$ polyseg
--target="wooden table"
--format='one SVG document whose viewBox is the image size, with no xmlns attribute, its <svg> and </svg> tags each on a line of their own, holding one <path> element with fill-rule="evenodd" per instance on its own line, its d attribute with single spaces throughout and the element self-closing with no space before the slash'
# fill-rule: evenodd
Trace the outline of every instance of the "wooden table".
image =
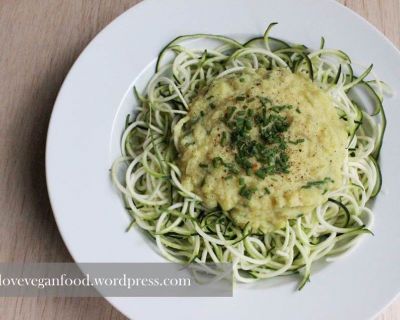
<svg viewBox="0 0 400 320">
<path fill-rule="evenodd" d="M 140 1 L 133 0 L 0 0 L 0 170 L 1 174 L 0 187 L 0 261 L 61 262 L 70 262 L 71 258 L 61 239 L 54 221 L 47 194 L 45 180 L 44 155 L 47 126 L 55 98 L 63 80 L 77 56 L 93 37 L 107 24 L 125 10 Z M 101 298 L 0 298 L 0 319 L 126 319 Z M 364 16 L 386 34 L 396 45 L 400 47 L 400 0 L 341 0 L 341 2 Z M 400 298 L 382 314 L 378 320 L 391 320 L 400 319 Z"/>
</svg>

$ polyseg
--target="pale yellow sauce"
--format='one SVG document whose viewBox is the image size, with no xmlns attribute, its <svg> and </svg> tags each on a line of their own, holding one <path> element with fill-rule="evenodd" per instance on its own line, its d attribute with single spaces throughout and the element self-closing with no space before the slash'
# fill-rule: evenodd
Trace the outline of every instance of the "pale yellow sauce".
<svg viewBox="0 0 400 320">
<path fill-rule="evenodd" d="M 266 232 L 283 227 L 288 219 L 303 214 L 308 214 L 315 208 L 327 200 L 326 193 L 340 187 L 343 182 L 343 167 L 346 157 L 346 145 L 348 137 L 344 123 L 339 117 L 329 96 L 304 76 L 300 74 L 294 74 L 284 68 L 270 71 L 260 69 L 255 72 L 237 74 L 216 80 L 207 88 L 201 91 L 191 104 L 186 125 L 179 133 L 179 166 L 182 172 L 181 180 L 183 187 L 201 197 L 204 205 L 210 208 L 219 206 L 240 226 L 250 225 L 252 229 Z M 228 163 L 235 163 L 235 151 L 228 141 L 225 145 L 221 145 L 222 132 L 231 132 L 223 120 L 229 106 L 235 105 L 240 110 L 252 109 L 257 112 L 261 107 L 259 97 L 268 97 L 274 105 L 291 105 L 292 109 L 286 109 L 279 112 L 281 116 L 287 117 L 291 127 L 284 134 L 285 139 L 293 141 L 300 139 L 305 140 L 297 144 L 287 143 L 287 152 L 289 159 L 289 172 L 271 175 L 261 179 L 253 174 L 247 175 L 243 169 L 236 175 L 230 174 L 224 166 L 212 167 L 212 160 L 218 156 Z M 257 189 L 249 199 L 240 195 L 239 177 L 249 187 Z M 311 182 L 324 180 L 328 178 L 328 182 L 305 187 Z M 258 136 L 257 127 L 251 130 L 251 136 Z M 237 97 L 245 95 L 246 99 L 238 102 Z"/>
</svg>

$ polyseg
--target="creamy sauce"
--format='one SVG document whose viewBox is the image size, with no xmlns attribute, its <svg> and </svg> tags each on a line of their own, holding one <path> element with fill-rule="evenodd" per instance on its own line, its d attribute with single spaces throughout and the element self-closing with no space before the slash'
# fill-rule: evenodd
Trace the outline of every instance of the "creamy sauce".
<svg viewBox="0 0 400 320">
<path fill-rule="evenodd" d="M 184 187 L 201 197 L 205 206 L 211 208 L 219 206 L 240 226 L 250 225 L 251 229 L 266 232 L 283 227 L 288 219 L 304 214 L 310 213 L 313 209 L 327 200 L 326 193 L 340 187 L 343 183 L 342 173 L 346 155 L 346 144 L 348 136 L 343 122 L 339 117 L 329 96 L 301 74 L 294 74 L 284 68 L 271 71 L 260 69 L 255 72 L 242 73 L 216 80 L 207 88 L 202 90 L 190 105 L 190 110 L 178 135 L 179 147 L 179 166 L 182 172 L 181 180 Z M 257 160 L 257 156 L 250 156 L 246 160 L 252 167 L 245 169 L 238 160 L 239 147 L 232 142 L 236 139 L 233 133 L 241 115 L 249 121 L 247 129 L 247 139 L 264 151 L 274 148 L 280 152 L 276 154 L 277 159 L 288 159 L 280 166 L 268 165 Z M 275 144 L 266 140 L 263 127 L 257 120 L 261 116 L 266 109 L 268 119 L 277 119 L 282 130 L 274 137 L 282 142 Z M 266 168 L 267 172 L 262 172 Z"/>
</svg>

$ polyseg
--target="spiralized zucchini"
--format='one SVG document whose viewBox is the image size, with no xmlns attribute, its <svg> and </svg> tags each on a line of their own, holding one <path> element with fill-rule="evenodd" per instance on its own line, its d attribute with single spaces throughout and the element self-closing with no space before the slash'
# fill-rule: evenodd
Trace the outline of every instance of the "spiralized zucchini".
<svg viewBox="0 0 400 320">
<path fill-rule="evenodd" d="M 201 34 L 178 37 L 163 49 L 157 61 L 156 72 L 148 84 L 143 96 L 134 89 L 140 105 L 132 122 L 128 116 L 121 143 L 122 157 L 116 160 L 112 168 L 112 179 L 122 194 L 133 225 L 137 226 L 154 239 L 162 255 L 171 261 L 179 263 L 232 262 L 235 280 L 246 282 L 296 273 L 301 274 L 300 290 L 309 279 L 312 264 L 322 258 L 333 260 L 348 252 L 357 245 L 364 234 L 372 232 L 374 216 L 366 203 L 380 192 L 381 176 L 377 160 L 381 146 L 386 122 L 382 104 L 384 95 L 390 91 L 387 85 L 375 77 L 370 66 L 358 77 L 354 75 L 352 62 L 349 56 L 340 50 L 327 49 L 322 37 L 320 49 L 313 51 L 303 45 L 289 43 L 269 36 L 271 23 L 263 37 L 252 39 L 244 44 L 223 36 Z M 328 194 L 329 200 L 309 214 L 288 221 L 283 229 L 268 233 L 254 233 L 246 227 L 242 230 L 225 214 L 219 209 L 210 210 L 203 207 L 200 198 L 182 187 L 180 181 L 181 173 L 176 163 L 178 157 L 173 136 L 174 129 L 179 120 L 187 114 L 191 102 L 201 88 L 210 84 L 213 80 L 239 71 L 262 68 L 271 69 L 284 66 L 294 72 L 307 74 L 314 83 L 330 95 L 339 115 L 348 123 L 348 157 L 343 166 L 344 185 L 340 188 Z M 221 44 L 213 49 L 190 49 L 182 44 L 188 41 L 200 38 L 210 39 Z M 365 105 L 352 99 L 358 89 L 374 103 L 374 110 L 369 113 Z"/>
</svg>

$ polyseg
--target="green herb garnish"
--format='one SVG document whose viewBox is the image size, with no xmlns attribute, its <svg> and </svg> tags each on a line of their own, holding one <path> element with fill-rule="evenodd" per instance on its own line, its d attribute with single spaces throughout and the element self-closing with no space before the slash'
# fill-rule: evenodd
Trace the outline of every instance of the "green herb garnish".
<svg viewBox="0 0 400 320">
<path fill-rule="evenodd" d="M 249 200 L 250 200 L 252 196 L 257 190 L 258 189 L 254 188 L 248 187 L 244 185 L 245 186 L 242 186 L 239 192 L 240 195 L 245 198 Z"/>
<path fill-rule="evenodd" d="M 290 110 L 291 109 L 294 107 L 291 105 L 277 105 L 272 107 L 269 109 L 277 113 L 278 113 L 286 109 Z"/>
<path fill-rule="evenodd" d="M 242 101 L 246 100 L 246 97 L 243 95 L 238 96 L 236 97 L 236 101 Z"/>
<path fill-rule="evenodd" d="M 225 121 L 228 122 L 232 117 L 236 110 L 236 106 L 230 106 L 229 108 L 228 106 L 227 113 L 225 115 Z"/>
<path fill-rule="evenodd" d="M 268 173 L 268 169 L 263 167 L 263 168 L 258 169 L 255 173 L 257 177 L 262 178 L 260 179 L 264 179 Z"/>
<path fill-rule="evenodd" d="M 232 130 L 230 137 L 231 145 L 236 152 L 235 159 L 236 163 L 249 175 L 253 172 L 253 168 L 257 163 L 262 165 L 262 168 L 254 172 L 259 178 L 263 179 L 269 174 L 287 173 L 289 168 L 289 158 L 286 152 L 287 145 L 282 134 L 287 131 L 289 127 L 289 123 L 286 117 L 273 113 L 268 113 L 267 107 L 263 107 L 262 110 L 256 113 L 253 109 L 248 109 L 247 111 L 241 110 L 232 115 L 235 110 L 232 106 L 228 111 L 227 115 L 231 120 L 227 122 L 228 127 Z M 255 138 L 250 135 L 250 131 L 255 127 L 258 128 L 258 138 Z M 265 102 L 267 98 L 258 97 Z"/>
<path fill-rule="evenodd" d="M 259 100 L 263 107 L 264 105 L 264 108 L 267 104 L 271 104 L 272 103 L 270 99 L 266 97 L 257 96 L 259 97 L 258 98 Z"/>
<path fill-rule="evenodd" d="M 224 130 L 224 132 L 222 132 L 222 136 L 220 142 L 221 146 L 225 146 L 227 141 L 227 134 Z"/>
<path fill-rule="evenodd" d="M 307 189 L 313 187 L 319 187 L 329 182 L 334 183 L 334 179 L 333 181 L 330 177 L 327 177 L 322 180 L 312 181 L 307 182 L 307 184 L 303 186 L 302 187 L 302 188 Z"/>
<path fill-rule="evenodd" d="M 222 158 L 220 157 L 216 157 L 212 159 L 212 164 L 214 168 L 217 168 L 223 164 L 224 164 L 224 162 Z"/>
<path fill-rule="evenodd" d="M 240 172 L 238 168 L 233 164 L 229 163 L 223 163 L 224 167 L 226 168 L 229 173 L 234 174 L 238 174 Z"/>
<path fill-rule="evenodd" d="M 294 141 L 292 140 L 287 141 L 291 144 L 292 144 L 296 145 L 305 141 L 305 139 L 302 138 L 295 140 Z"/>
</svg>

